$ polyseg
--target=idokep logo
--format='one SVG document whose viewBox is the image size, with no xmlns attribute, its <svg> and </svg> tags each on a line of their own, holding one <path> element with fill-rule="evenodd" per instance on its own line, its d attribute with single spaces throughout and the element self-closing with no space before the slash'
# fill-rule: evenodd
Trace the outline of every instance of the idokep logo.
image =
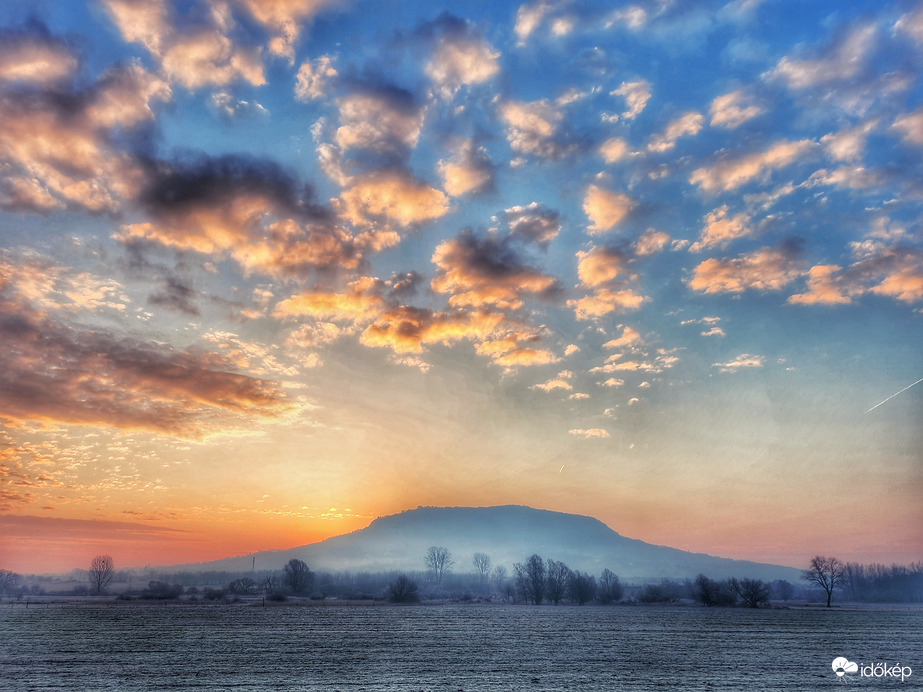
<svg viewBox="0 0 923 692">
<path fill-rule="evenodd" d="M 858 664 L 850 661 L 844 657 L 837 657 L 832 662 L 832 667 L 837 677 L 842 677 L 848 673 L 853 674 L 858 672 L 859 668 Z"/>
<path fill-rule="evenodd" d="M 912 670 L 910 666 L 901 666 L 899 663 L 892 665 L 886 663 L 860 664 L 850 661 L 844 657 L 838 657 L 832 660 L 831 666 L 836 676 L 842 678 L 847 675 L 854 675 L 858 673 L 860 678 L 898 678 L 903 681 L 912 676 Z"/>
</svg>

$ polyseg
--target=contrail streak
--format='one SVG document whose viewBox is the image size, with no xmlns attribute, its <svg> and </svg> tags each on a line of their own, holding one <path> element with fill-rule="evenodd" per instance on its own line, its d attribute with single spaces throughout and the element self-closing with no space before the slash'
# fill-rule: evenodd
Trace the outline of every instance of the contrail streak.
<svg viewBox="0 0 923 692">
<path fill-rule="evenodd" d="M 923 382 L 923 378 L 920 379 L 888 397 L 884 400 L 869 409 L 865 412 L 866 414 L 877 408 L 914 386 L 922 382 Z"/>
</svg>

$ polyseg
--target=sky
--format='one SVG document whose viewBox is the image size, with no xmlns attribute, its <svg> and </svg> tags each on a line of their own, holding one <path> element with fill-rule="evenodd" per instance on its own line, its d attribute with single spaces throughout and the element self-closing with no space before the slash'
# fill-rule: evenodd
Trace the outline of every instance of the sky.
<svg viewBox="0 0 923 692">
<path fill-rule="evenodd" d="M 801 567 L 816 553 L 864 562 L 909 563 L 923 557 L 923 7 L 912 2 L 819 0 L 432 2 L 385 0 L 38 0 L 0 6 L 0 567 L 30 574 L 84 568 L 96 553 L 112 554 L 117 567 L 178 564 L 302 545 L 364 527 L 375 518 L 420 506 L 522 505 L 594 516 L 625 536 L 693 551 Z"/>
</svg>

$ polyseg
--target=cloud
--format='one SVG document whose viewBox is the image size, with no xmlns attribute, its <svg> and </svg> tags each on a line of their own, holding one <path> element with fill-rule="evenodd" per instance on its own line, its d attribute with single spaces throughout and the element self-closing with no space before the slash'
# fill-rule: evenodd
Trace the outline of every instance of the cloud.
<svg viewBox="0 0 923 692">
<path fill-rule="evenodd" d="M 817 265 L 808 270 L 807 287 L 807 292 L 790 296 L 787 302 L 794 304 L 809 305 L 823 305 L 846 304 L 852 303 L 852 294 L 856 292 L 837 276 L 843 269 L 836 265 Z"/>
<path fill-rule="evenodd" d="M 706 224 L 701 233 L 699 240 L 690 247 L 690 252 L 699 252 L 707 248 L 716 247 L 725 247 L 733 240 L 751 234 L 750 217 L 744 212 L 728 217 L 728 206 L 724 205 L 706 215 L 704 220 Z"/>
<path fill-rule="evenodd" d="M 164 345 L 137 340 L 105 331 L 75 328 L 35 310 L 12 290 L 11 284 L 0 277 L 0 337 L 5 345 L 0 356 L 0 407 L 8 419 L 81 425 L 102 425 L 198 438 L 251 425 L 254 419 L 277 419 L 293 411 L 293 405 L 275 382 L 236 373 L 231 363 L 214 353 L 197 350 L 176 351 Z"/>
<path fill-rule="evenodd" d="M 341 293 L 325 291 L 316 291 L 303 292 L 279 302 L 274 309 L 273 316 L 282 319 L 290 319 L 302 317 L 308 317 L 321 322 L 366 324 L 374 320 L 386 309 L 387 305 L 382 295 L 384 284 L 379 280 L 369 277 L 363 277 L 350 283 L 347 291 Z M 340 336 L 338 331 L 334 336 Z"/>
<path fill-rule="evenodd" d="M 762 108 L 752 103 L 750 98 L 743 90 L 736 90 L 717 97 L 712 101 L 709 110 L 711 127 L 718 126 L 733 129 L 764 112 Z"/>
<path fill-rule="evenodd" d="M 903 15 L 894 23 L 894 31 L 905 34 L 912 39 L 917 41 L 917 48 L 923 41 L 923 9 L 918 9 Z"/>
<path fill-rule="evenodd" d="M 606 288 L 602 288 L 582 298 L 567 301 L 567 306 L 573 308 L 578 320 L 587 320 L 604 316 L 613 312 L 637 310 L 648 298 L 629 288 L 618 290 L 614 290 Z"/>
<path fill-rule="evenodd" d="M 200 156 L 189 161 L 163 164 L 152 173 L 138 201 L 150 220 L 123 226 L 116 238 L 127 245 L 142 240 L 181 250 L 221 257 L 231 257 L 248 272 L 284 276 L 303 276 L 311 270 L 324 271 L 357 268 L 365 247 L 363 238 L 354 238 L 331 223 L 326 213 L 313 203 L 312 193 L 272 162 L 237 156 L 214 158 Z"/>
<path fill-rule="evenodd" d="M 729 362 L 723 363 L 715 363 L 710 367 L 718 368 L 720 372 L 727 373 L 735 373 L 741 369 L 750 369 L 763 367 L 765 361 L 764 357 L 759 355 L 741 354 Z"/>
<path fill-rule="evenodd" d="M 695 169 L 690 176 L 689 183 L 698 185 L 703 191 L 712 193 L 720 190 L 729 191 L 737 188 L 756 178 L 765 178 L 774 170 L 791 164 L 809 153 L 817 145 L 811 140 L 777 142 L 765 151 L 752 153 L 737 157 L 723 156 L 713 166 Z"/>
<path fill-rule="evenodd" d="M 598 151 L 605 163 L 610 164 L 614 163 L 626 157 L 629 153 L 628 143 L 624 139 L 618 138 L 609 138 L 601 144 Z"/>
<path fill-rule="evenodd" d="M 503 219 L 508 225 L 510 238 L 532 243 L 546 249 L 561 231 L 560 214 L 540 203 L 534 202 L 524 206 L 515 206 L 505 210 L 503 214 Z"/>
<path fill-rule="evenodd" d="M 610 437 L 610 435 L 606 430 L 598 428 L 593 428 L 589 429 L 572 429 L 567 432 L 572 435 L 586 439 L 605 439 Z"/>
<path fill-rule="evenodd" d="M 37 23 L 33 23 L 19 30 L 11 29 L 0 30 L 0 81 L 26 83 L 36 85 L 53 85 L 71 78 L 78 68 L 78 61 L 63 42 L 51 36 L 46 27 Z"/>
<path fill-rule="evenodd" d="M 514 28 L 514 32 L 517 36 L 519 45 L 524 45 L 529 37 L 541 24 L 544 18 L 552 8 L 552 4 L 543 0 L 529 4 L 524 4 L 520 6 L 517 12 Z"/>
<path fill-rule="evenodd" d="M 562 130 L 564 114 L 548 101 L 544 100 L 529 102 L 506 101 L 499 106 L 500 119 L 507 125 L 507 138 L 513 151 L 519 154 L 530 155 L 553 160 L 559 159 L 575 151 L 576 146 Z"/>
<path fill-rule="evenodd" d="M 864 151 L 867 137 L 877 126 L 878 120 L 871 120 L 848 129 L 844 129 L 834 133 L 830 133 L 822 137 L 820 141 L 829 156 L 835 160 L 847 162 L 855 162 L 861 159 Z"/>
<path fill-rule="evenodd" d="M 613 281 L 627 272 L 628 261 L 625 255 L 618 250 L 600 246 L 596 246 L 587 251 L 578 251 L 576 255 L 578 259 L 578 275 L 583 285 L 590 287 L 596 287 Z"/>
<path fill-rule="evenodd" d="M 603 374 L 610 375 L 614 373 L 631 372 L 643 372 L 657 374 L 673 367 L 679 362 L 679 358 L 670 351 L 659 348 L 653 358 L 647 357 L 647 354 L 636 354 L 632 360 L 623 360 L 625 353 L 617 353 L 608 357 L 605 365 L 595 367 L 588 371 L 592 374 Z"/>
<path fill-rule="evenodd" d="M 563 371 L 557 375 L 557 377 L 549 380 L 544 383 L 531 386 L 530 388 L 548 392 L 558 390 L 571 391 L 574 387 L 567 381 L 573 378 L 574 374 L 570 371 Z"/>
<path fill-rule="evenodd" d="M 625 98 L 627 108 L 621 115 L 622 119 L 631 120 L 636 118 L 644 109 L 651 96 L 650 85 L 645 79 L 632 82 L 623 82 L 617 89 L 610 92 L 610 95 L 617 96 L 621 96 Z"/>
<path fill-rule="evenodd" d="M 669 234 L 653 229 L 648 229 L 634 242 L 634 251 L 639 256 L 647 256 L 661 251 L 672 240 Z"/>
<path fill-rule="evenodd" d="M 650 152 L 663 153 L 673 148 L 680 137 L 688 135 L 695 135 L 702 129 L 704 122 L 704 116 L 698 112 L 690 111 L 669 122 L 663 133 L 652 136 L 647 147 Z"/>
<path fill-rule="evenodd" d="M 426 110 L 414 102 L 412 95 L 408 91 L 385 85 L 363 85 L 351 92 L 337 99 L 340 125 L 335 134 L 335 143 L 341 150 L 362 149 L 386 155 L 399 155 L 416 147 Z"/>
<path fill-rule="evenodd" d="M 769 79 L 782 81 L 791 89 L 800 90 L 818 87 L 832 83 L 845 81 L 860 75 L 866 61 L 874 47 L 877 31 L 874 25 L 858 26 L 840 40 L 825 49 L 818 58 L 800 60 L 783 57 L 772 71 L 767 75 Z"/>
<path fill-rule="evenodd" d="M 102 0 L 104 7 L 126 41 L 140 43 L 159 61 L 164 77 L 191 90 L 207 87 L 224 86 L 236 81 L 244 81 L 257 87 L 266 83 L 263 68 L 257 49 L 237 47 L 228 34 L 234 22 L 226 12 L 217 11 L 205 14 L 195 19 L 175 16 L 164 0 Z"/>
<path fill-rule="evenodd" d="M 526 297 L 550 298 L 560 292 L 560 286 L 556 278 L 525 264 L 510 243 L 493 235 L 478 239 L 472 232 L 465 231 L 455 238 L 442 242 L 435 250 L 432 259 L 438 270 L 431 284 L 434 291 L 450 295 L 449 304 L 454 307 L 469 307 L 492 306 L 502 309 L 519 309 Z"/>
<path fill-rule="evenodd" d="M 336 204 L 342 218 L 355 225 L 394 223 L 402 227 L 410 227 L 439 218 L 448 212 L 449 204 L 445 194 L 414 178 L 403 169 L 387 169 L 367 174 L 359 178 L 341 194 Z"/>
<path fill-rule="evenodd" d="M 642 344 L 641 336 L 639 331 L 629 326 L 624 326 L 622 334 L 619 338 L 611 340 L 603 344 L 603 348 L 616 349 L 634 349 Z"/>
<path fill-rule="evenodd" d="M 910 144 L 917 145 L 923 145 L 923 108 L 903 115 L 895 119 L 891 127 L 901 133 L 904 141 Z"/>
<path fill-rule="evenodd" d="M 475 144 L 474 140 L 466 139 L 458 148 L 452 157 L 441 160 L 437 166 L 446 193 L 453 197 L 457 197 L 469 194 L 476 194 L 490 190 L 493 186 L 495 167 L 489 160 L 486 149 Z"/>
<path fill-rule="evenodd" d="M 723 293 L 741 293 L 747 290 L 770 291 L 780 290 L 804 273 L 800 262 L 796 259 L 792 250 L 786 247 L 775 249 L 765 247 L 751 253 L 732 259 L 708 259 L 697 266 L 687 284 L 692 290 L 708 294 Z"/>
<path fill-rule="evenodd" d="M 134 62 L 121 67 L 108 70 L 87 90 L 77 93 L 37 90 L 23 94 L 0 87 L 0 166 L 5 171 L 0 186 L 0 205 L 10 211 L 27 211 L 43 213 L 62 208 L 83 208 L 92 212 L 116 212 L 123 202 L 135 195 L 142 178 L 141 166 L 132 155 L 119 150 L 112 139 L 113 129 L 118 128 L 124 138 L 137 127 L 154 119 L 151 102 L 168 100 L 171 94 L 167 85 Z"/>
<path fill-rule="evenodd" d="M 338 72 L 333 66 L 333 59 L 329 56 L 325 55 L 317 58 L 313 61 L 306 61 L 300 66 L 296 76 L 295 96 L 297 100 L 304 102 L 320 99 L 328 95 L 329 83 L 338 76 Z"/>
<path fill-rule="evenodd" d="M 424 67 L 424 72 L 432 81 L 435 92 L 444 99 L 451 99 L 462 86 L 480 84 L 489 80 L 499 73 L 498 54 L 481 36 L 474 32 L 469 22 L 444 15 L 433 28 L 438 30 L 440 34 L 430 59 Z"/>
<path fill-rule="evenodd" d="M 591 222 L 589 229 L 590 235 L 600 235 L 606 233 L 626 218 L 635 206 L 635 202 L 625 194 L 615 192 L 593 185 L 588 185 L 585 191 L 583 205 L 583 209 Z"/>
<path fill-rule="evenodd" d="M 246 9 L 253 18 L 267 29 L 275 33 L 269 43 L 269 50 L 274 55 L 287 58 L 294 63 L 294 45 L 300 34 L 301 24 L 311 20 L 329 6 L 334 4 L 334 0 L 232 0 L 238 5 Z"/>
</svg>

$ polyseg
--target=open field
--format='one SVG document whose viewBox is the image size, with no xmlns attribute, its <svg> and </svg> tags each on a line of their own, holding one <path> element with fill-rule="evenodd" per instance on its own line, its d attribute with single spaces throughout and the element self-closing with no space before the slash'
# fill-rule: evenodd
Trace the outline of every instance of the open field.
<svg viewBox="0 0 923 692">
<path fill-rule="evenodd" d="M 872 688 L 919 689 L 923 671 L 923 610 L 918 607 L 871 608 L 711 609 L 696 607 L 578 607 L 479 605 L 264 607 L 251 604 L 171 604 L 108 601 L 34 604 L 4 604 L 0 609 L 0 689 L 5 690 L 345 690 L 542 690 L 749 689 L 808 690 L 840 688 L 846 682 Z M 909 665 L 917 674 L 907 678 L 850 676 L 842 680 L 833 674 L 830 662 L 839 655 L 861 664 Z"/>
</svg>

